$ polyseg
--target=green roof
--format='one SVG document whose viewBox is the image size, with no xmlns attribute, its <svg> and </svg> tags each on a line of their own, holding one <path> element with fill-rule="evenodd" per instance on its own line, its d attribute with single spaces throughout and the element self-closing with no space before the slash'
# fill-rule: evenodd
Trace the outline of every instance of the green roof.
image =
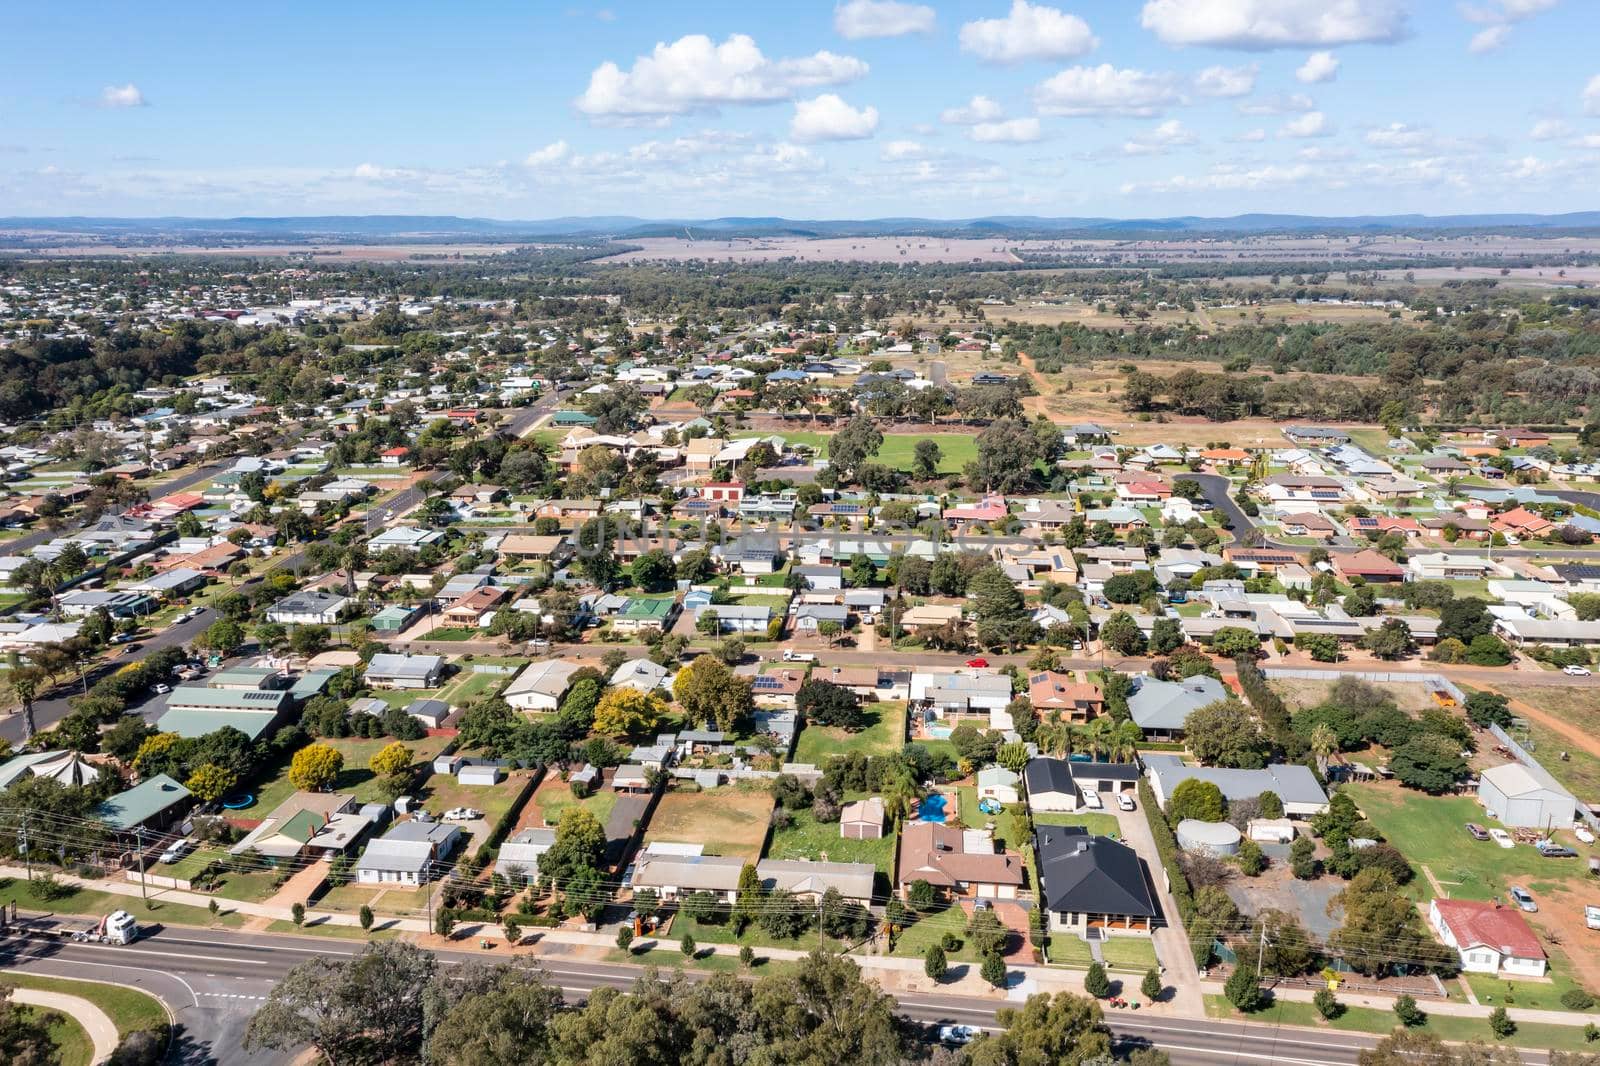
<svg viewBox="0 0 1600 1066">
<path fill-rule="evenodd" d="M 286 836 L 303 844 L 309 841 L 322 827 L 324 823 L 322 817 L 313 811 L 301 810 L 292 817 L 277 831 L 277 835 Z"/>
<path fill-rule="evenodd" d="M 244 733 L 252 740 L 259 739 L 279 716 L 276 710 L 236 710 L 189 708 L 169 709 L 156 723 L 156 728 L 163 732 L 173 732 L 184 738 L 200 738 L 225 727 L 233 727 Z"/>
<path fill-rule="evenodd" d="M 308 671 L 297 678 L 288 692 L 296 703 L 302 703 L 321 693 L 330 681 L 340 672 L 336 669 L 325 667 Z"/>
<path fill-rule="evenodd" d="M 285 690 L 239 689 L 223 689 L 200 685 L 180 685 L 167 697 L 166 704 L 170 709 L 209 709 L 263 711 L 276 711 L 291 699 L 290 693 Z"/>
<path fill-rule="evenodd" d="M 620 614 L 622 618 L 633 620 L 650 620 L 663 619 L 670 613 L 675 601 L 669 598 L 655 599 L 631 598 Z"/>
<path fill-rule="evenodd" d="M 117 830 L 132 830 L 190 797 L 190 791 L 166 774 L 159 774 L 142 782 L 133 788 L 108 798 L 99 807 L 97 813 L 101 820 Z"/>
<path fill-rule="evenodd" d="M 552 420 L 553 425 L 592 425 L 597 422 L 597 418 L 580 411 L 565 410 L 556 412 Z"/>
<path fill-rule="evenodd" d="M 373 616 L 371 623 L 373 628 L 381 630 L 398 630 L 407 624 L 418 612 L 418 608 L 395 605 L 390 605 L 385 607 Z"/>
</svg>

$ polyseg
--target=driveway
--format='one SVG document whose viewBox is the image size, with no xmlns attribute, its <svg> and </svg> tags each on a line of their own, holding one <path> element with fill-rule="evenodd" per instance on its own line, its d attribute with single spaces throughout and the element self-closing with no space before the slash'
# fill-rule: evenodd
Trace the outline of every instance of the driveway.
<svg viewBox="0 0 1600 1066">
<path fill-rule="evenodd" d="M 1132 812 L 1114 810 L 1122 839 L 1144 860 L 1164 923 L 1152 935 L 1165 983 L 1173 989 L 1172 1004 L 1177 1013 L 1187 1013 L 1199 1018 L 1205 1014 L 1199 974 L 1176 901 L 1165 886 L 1166 877 L 1143 809 Z"/>
</svg>

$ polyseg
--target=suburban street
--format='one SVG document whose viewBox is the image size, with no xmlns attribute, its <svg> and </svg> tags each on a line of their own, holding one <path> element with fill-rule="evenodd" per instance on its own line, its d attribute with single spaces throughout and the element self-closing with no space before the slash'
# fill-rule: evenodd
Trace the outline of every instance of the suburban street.
<svg viewBox="0 0 1600 1066">
<path fill-rule="evenodd" d="M 5 542 L 4 551 L 8 554 L 26 554 L 33 548 L 52 540 L 70 536 L 72 532 L 83 527 L 83 522 L 69 528 L 57 530 L 41 529 Z M 183 491 L 195 485 L 209 480 L 226 467 L 224 463 L 207 463 L 186 474 L 160 484 L 157 496 L 164 496 Z"/>
<path fill-rule="evenodd" d="M 246 1055 L 238 1045 L 250 1015 L 288 970 L 312 957 L 349 958 L 361 952 L 358 944 L 329 939 L 170 927 L 128 946 L 75 944 L 54 936 L 14 934 L 0 941 L 0 961 L 23 972 L 95 978 L 133 985 L 156 994 L 169 1004 L 183 1033 L 182 1053 L 171 1061 L 188 1064 L 217 1063 L 267 1066 L 283 1059 L 271 1054 Z M 1273 1062 L 1320 1066 L 1351 1066 L 1360 1050 L 1377 1042 L 1372 1036 L 1111 1011 L 1106 1019 L 1120 1045 L 1154 1045 L 1168 1052 L 1174 1063 L 1201 1066 L 1219 1063 Z M 996 1011 L 1018 1001 L 916 993 L 899 998 L 900 1011 L 908 1020 L 929 1025 L 964 1024 L 993 1029 Z M 639 967 L 554 957 L 541 960 L 541 965 L 570 1001 L 580 1001 L 598 986 L 629 987 L 643 969 Z M 505 958 L 504 953 L 439 951 L 440 963 L 450 967 Z M 1523 1060 L 1534 1065 L 1548 1061 L 1543 1052 L 1523 1052 Z"/>
</svg>

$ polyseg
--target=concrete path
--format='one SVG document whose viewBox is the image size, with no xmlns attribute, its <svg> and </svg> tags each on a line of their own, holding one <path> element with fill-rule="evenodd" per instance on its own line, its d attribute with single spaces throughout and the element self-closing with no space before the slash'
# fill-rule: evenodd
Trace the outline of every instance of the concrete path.
<svg viewBox="0 0 1600 1066">
<path fill-rule="evenodd" d="M 1146 860 L 1166 924 L 1153 931 L 1152 938 L 1161 966 L 1163 984 L 1171 989 L 1171 997 L 1164 1001 L 1175 1013 L 1198 1017 L 1204 1017 L 1204 1005 L 1200 987 L 1200 977 L 1176 901 L 1165 885 L 1165 876 L 1145 812 L 1141 809 L 1131 812 L 1114 810 L 1123 840 Z"/>
<path fill-rule="evenodd" d="M 24 988 L 16 988 L 11 997 L 14 1002 L 56 1011 L 77 1021 L 87 1033 L 93 1046 L 93 1063 L 103 1063 L 110 1057 L 120 1042 L 118 1030 L 108 1015 L 98 1006 L 86 998 L 57 992 Z"/>
<path fill-rule="evenodd" d="M 1596 1021 L 1596 1015 L 1578 1012 L 1509 1007 L 1506 1012 L 1512 1020 L 1531 1024 L 1536 1023 L 1572 1026 L 1583 1026 Z M 1418 1004 L 1425 1013 L 1470 1018 L 1487 1018 L 1490 1010 L 1482 1005 L 1435 999 L 1419 999 Z M 1347 1006 L 1356 1006 L 1388 1011 L 1393 1009 L 1396 997 L 1339 991 L 1337 995 L 1340 1002 Z M 1304 988 L 1273 988 L 1273 995 L 1281 999 L 1303 1002 L 1312 1002 L 1315 992 Z M 1224 983 L 1209 981 L 1202 986 L 1207 995 L 1224 995 Z"/>
</svg>

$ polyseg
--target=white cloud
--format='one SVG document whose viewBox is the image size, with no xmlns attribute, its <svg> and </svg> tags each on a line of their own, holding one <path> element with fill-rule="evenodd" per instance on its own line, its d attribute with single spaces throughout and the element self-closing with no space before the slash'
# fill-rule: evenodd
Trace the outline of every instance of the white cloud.
<svg viewBox="0 0 1600 1066">
<path fill-rule="evenodd" d="M 133 108 L 147 106 L 147 102 L 137 85 L 130 83 L 122 86 L 106 86 L 102 91 L 99 101 L 101 106 L 116 109 Z"/>
<path fill-rule="evenodd" d="M 1122 152 L 1126 155 L 1145 155 L 1162 154 L 1174 147 L 1189 145 L 1196 142 L 1196 137 L 1175 118 L 1161 123 L 1149 132 L 1133 136 L 1123 145 Z"/>
<path fill-rule="evenodd" d="M 1519 159 L 1514 159 L 1509 162 L 1506 169 L 1507 176 L 1515 180 L 1523 181 L 1545 176 L 1559 165 L 1533 156 L 1526 156 Z"/>
<path fill-rule="evenodd" d="M 1267 134 L 1266 130 L 1262 128 L 1255 128 L 1243 132 L 1232 138 L 1233 141 L 1243 143 L 1256 143 L 1266 140 Z"/>
<path fill-rule="evenodd" d="M 1578 148 L 1594 150 L 1600 150 L 1600 134 L 1588 134 L 1576 138 L 1571 142 L 1572 146 Z"/>
<path fill-rule="evenodd" d="M 892 37 L 933 31 L 936 20 L 936 12 L 932 7 L 889 0 L 850 0 L 837 6 L 834 13 L 834 26 L 837 33 L 848 39 Z"/>
<path fill-rule="evenodd" d="M 1402 151 L 1413 152 L 1434 144 L 1434 137 L 1430 130 L 1420 127 L 1396 122 L 1367 132 L 1364 139 L 1367 144 L 1377 148 Z"/>
<path fill-rule="evenodd" d="M 1142 10 L 1141 25 L 1169 45 L 1199 45 L 1255 49 L 1332 46 L 1359 43 L 1391 43 L 1407 35 L 1407 15 L 1399 0 L 1147 0 Z"/>
<path fill-rule="evenodd" d="M 895 140 L 885 145 L 882 156 L 885 161 L 896 161 L 919 158 L 925 154 L 925 148 L 918 142 L 910 140 Z"/>
<path fill-rule="evenodd" d="M 1197 191 L 1237 191 L 1304 183 L 1319 173 L 1307 163 L 1290 166 L 1271 164 L 1250 168 L 1229 164 L 1219 164 L 1206 174 L 1195 176 L 1177 175 L 1167 179 L 1148 182 L 1125 183 L 1120 189 L 1124 194 L 1143 193 L 1167 193 Z"/>
<path fill-rule="evenodd" d="M 980 19 L 963 25 L 959 34 L 961 48 L 989 62 L 1014 63 L 1030 60 L 1070 59 L 1083 55 L 1097 47 L 1099 42 L 1086 22 L 1077 16 L 1047 6 L 1031 4 L 1024 0 L 1014 0 L 1009 13 L 1005 18 Z"/>
<path fill-rule="evenodd" d="M 1592 115 L 1600 115 L 1600 74 L 1596 74 L 1588 83 L 1582 95 L 1582 99 L 1585 113 Z"/>
<path fill-rule="evenodd" d="M 999 103 L 987 96 L 976 95 L 966 105 L 941 111 L 940 119 L 945 123 L 955 125 L 973 125 L 983 122 L 993 122 L 1003 117 L 1003 109 Z"/>
<path fill-rule="evenodd" d="M 1496 50 L 1503 46 L 1509 38 L 1511 30 L 1509 25 L 1502 24 L 1486 28 L 1480 31 L 1471 38 L 1468 45 L 1468 51 L 1473 54 L 1485 54 Z"/>
<path fill-rule="evenodd" d="M 1041 138 L 1040 121 L 1036 118 L 1028 117 L 996 122 L 984 122 L 973 125 L 970 134 L 972 140 L 987 143 L 1025 143 L 1037 141 Z"/>
<path fill-rule="evenodd" d="M 1290 113 L 1302 113 L 1316 110 L 1316 104 L 1310 96 L 1300 93 L 1293 94 L 1280 94 L 1260 100 L 1237 105 L 1237 109 L 1241 114 L 1254 115 L 1272 115 Z"/>
<path fill-rule="evenodd" d="M 593 71 L 586 91 L 576 100 L 577 109 L 591 116 L 622 118 L 658 118 L 730 104 L 757 104 L 791 99 L 804 89 L 842 84 L 865 76 L 869 65 L 858 59 L 825 51 L 798 58 L 772 59 L 764 55 L 751 37 L 735 33 L 719 45 L 704 35 L 686 35 L 671 44 L 658 43 L 650 55 L 637 57 L 632 68 L 626 72 L 608 60 Z"/>
<path fill-rule="evenodd" d="M 565 140 L 558 140 L 531 152 L 524 159 L 524 165 L 530 167 L 538 167 L 547 166 L 561 161 L 569 156 L 570 152 L 569 146 Z"/>
<path fill-rule="evenodd" d="M 1229 98 L 1244 96 L 1253 91 L 1259 70 L 1256 63 L 1241 67 L 1213 66 L 1203 69 L 1194 78 L 1194 90 L 1205 96 Z"/>
<path fill-rule="evenodd" d="M 1073 116 L 1097 115 L 1154 116 L 1164 107 L 1182 101 L 1171 75 L 1116 68 L 1107 63 L 1094 67 L 1071 67 L 1053 76 L 1034 88 L 1033 97 L 1038 110 L 1043 114 Z"/>
<path fill-rule="evenodd" d="M 1311 84 L 1331 81 L 1336 77 L 1340 64 L 1340 60 L 1328 51 L 1319 51 L 1310 54 L 1305 62 L 1296 72 L 1296 78 L 1303 83 Z"/>
<path fill-rule="evenodd" d="M 1333 131 L 1324 114 L 1319 111 L 1313 111 L 1287 122 L 1280 128 L 1279 137 L 1305 138 L 1331 135 Z"/>
<path fill-rule="evenodd" d="M 1571 133 L 1571 126 L 1562 119 L 1544 119 L 1535 123 L 1529 132 L 1528 137 L 1534 140 L 1541 141 L 1558 139 Z"/>
<path fill-rule="evenodd" d="M 837 95 L 829 93 L 807 100 L 797 102 L 790 128 L 790 136 L 798 141 L 820 141 L 862 139 L 872 136 L 878 127 L 879 116 L 876 108 L 869 106 L 860 109 L 854 108 Z"/>
</svg>

